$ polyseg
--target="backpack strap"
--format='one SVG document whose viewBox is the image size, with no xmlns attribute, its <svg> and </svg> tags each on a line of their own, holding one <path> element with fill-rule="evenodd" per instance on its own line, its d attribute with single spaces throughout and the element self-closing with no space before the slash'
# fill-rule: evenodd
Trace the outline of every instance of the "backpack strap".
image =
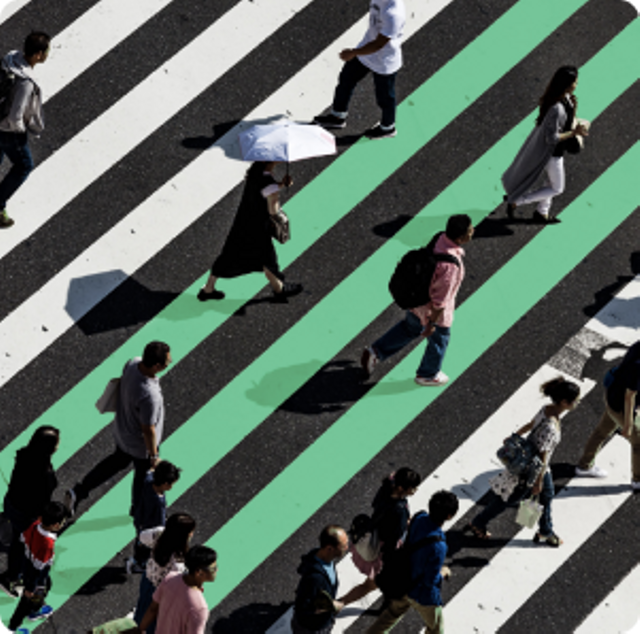
<svg viewBox="0 0 640 634">
<path fill-rule="evenodd" d="M 433 254 L 434 259 L 438 262 L 447 262 L 455 264 L 459 269 L 460 263 L 459 259 L 452 255 L 448 253 L 437 254 Z"/>
</svg>

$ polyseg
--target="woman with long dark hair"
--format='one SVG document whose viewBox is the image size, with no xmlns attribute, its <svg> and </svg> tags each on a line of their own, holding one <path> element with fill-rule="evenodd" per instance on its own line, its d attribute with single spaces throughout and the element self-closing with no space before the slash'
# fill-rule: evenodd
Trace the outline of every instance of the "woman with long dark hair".
<svg viewBox="0 0 640 634">
<path fill-rule="evenodd" d="M 12 597 L 18 597 L 15 587 L 20 576 L 23 547 L 19 536 L 41 516 L 53 493 L 57 486 L 57 479 L 50 459 L 59 446 L 60 433 L 57 428 L 46 425 L 36 429 L 27 446 L 17 451 L 14 466 L 6 495 L 5 495 L 3 512 L 6 519 L 10 521 L 12 529 L 12 537 L 8 557 L 8 569 L 0 575 L 0 588 Z"/>
<path fill-rule="evenodd" d="M 531 495 L 538 496 L 543 511 L 539 521 L 539 530 L 534 537 L 534 543 L 543 543 L 553 547 L 561 546 L 562 541 L 553 530 L 551 515 L 551 504 L 555 491 L 549 465 L 553 453 L 561 438 L 561 415 L 574 409 L 579 402 L 580 390 L 578 384 L 559 377 L 543 384 L 540 389 L 542 394 L 550 398 L 552 402 L 542 407 L 533 420 L 517 431 L 520 436 L 528 433 L 544 465 L 532 487 L 527 487 L 526 483 L 520 481 L 519 477 L 506 469 L 491 480 L 490 498 L 484 509 L 465 528 L 481 539 L 487 539 L 492 536 L 487 530 L 488 523 L 506 509 L 509 505 L 520 501 Z"/>
<path fill-rule="evenodd" d="M 355 602 L 377 588 L 376 577 L 384 566 L 385 558 L 402 544 L 405 538 L 410 517 L 410 512 L 407 498 L 414 494 L 421 481 L 420 475 L 415 471 L 407 467 L 402 467 L 395 472 L 384 478 L 381 485 L 372 502 L 373 512 L 371 520 L 380 545 L 378 557 L 372 561 L 366 561 L 360 554 L 357 547 L 352 544 L 350 549 L 353 562 L 356 568 L 367 578 L 338 600 L 345 605 Z"/>
<path fill-rule="evenodd" d="M 544 223 L 549 222 L 552 199 L 563 192 L 565 187 L 565 176 L 563 155 L 567 148 L 567 142 L 574 137 L 588 135 L 588 129 L 582 124 L 573 126 L 577 105 L 577 99 L 574 94 L 578 80 L 578 72 L 576 66 L 562 66 L 555 73 L 539 102 L 539 111 L 534 129 L 530 134 L 513 162 L 501 178 L 506 193 L 507 215 L 512 218 L 517 207 L 525 204 L 538 203 L 533 217 Z M 530 191 L 544 171 L 548 182 L 543 187 Z"/>
<path fill-rule="evenodd" d="M 258 161 L 253 163 L 247 172 L 246 181 L 241 201 L 236 216 L 221 253 L 212 265 L 211 272 L 206 284 L 198 294 L 198 299 L 202 301 L 223 299 L 225 295 L 215 287 L 218 278 L 231 278 L 254 272 L 264 272 L 277 301 L 286 302 L 286 298 L 300 293 L 303 289 L 302 285 L 284 282 L 284 277 L 279 268 L 276 251 L 273 244 L 272 223 L 270 216 L 275 216 L 280 211 L 279 192 L 282 187 L 290 187 L 294 180 L 287 174 L 279 183 L 272 174 L 277 163 Z"/>
<path fill-rule="evenodd" d="M 139 539 L 146 546 L 152 549 L 151 555 L 147 562 L 145 571 L 141 578 L 139 598 L 134 615 L 135 623 L 140 624 L 152 600 L 153 594 L 164 578 L 171 572 L 185 572 L 184 560 L 189 548 L 189 543 L 195 530 L 196 522 L 191 516 L 185 513 L 177 513 L 169 516 L 165 527 L 152 528 L 141 532 Z M 145 630 L 147 634 L 154 634 L 156 627 L 155 623 Z"/>
</svg>

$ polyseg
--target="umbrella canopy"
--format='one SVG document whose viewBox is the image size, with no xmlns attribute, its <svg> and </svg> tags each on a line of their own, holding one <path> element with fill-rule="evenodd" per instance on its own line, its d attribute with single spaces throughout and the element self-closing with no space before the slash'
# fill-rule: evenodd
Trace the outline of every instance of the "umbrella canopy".
<svg viewBox="0 0 640 634">
<path fill-rule="evenodd" d="M 300 124 L 286 121 L 274 124 L 264 125 L 257 125 L 239 135 L 243 159 L 249 161 L 272 161 L 291 162 L 313 157 L 335 154 L 336 150 L 335 137 L 319 126 L 312 124 Z"/>
</svg>

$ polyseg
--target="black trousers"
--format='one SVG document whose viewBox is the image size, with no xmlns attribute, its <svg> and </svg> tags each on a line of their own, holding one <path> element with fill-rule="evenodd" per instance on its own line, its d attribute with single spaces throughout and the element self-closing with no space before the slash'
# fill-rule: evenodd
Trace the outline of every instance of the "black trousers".
<svg viewBox="0 0 640 634">
<path fill-rule="evenodd" d="M 133 463 L 134 469 L 134 479 L 132 489 L 132 504 L 129 514 L 133 515 L 133 510 L 137 505 L 146 474 L 150 468 L 151 464 L 148 458 L 141 459 L 132 456 L 116 446 L 114 452 L 105 458 L 99 463 L 74 487 L 74 491 L 79 501 L 87 498 L 90 492 L 120 472 L 127 468 Z"/>
</svg>

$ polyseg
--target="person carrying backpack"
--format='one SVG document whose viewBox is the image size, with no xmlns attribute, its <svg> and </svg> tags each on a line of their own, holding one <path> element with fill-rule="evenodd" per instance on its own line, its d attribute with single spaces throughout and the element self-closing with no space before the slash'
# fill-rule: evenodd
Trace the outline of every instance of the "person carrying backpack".
<svg viewBox="0 0 640 634">
<path fill-rule="evenodd" d="M 410 252 L 403 258 L 391 281 L 390 287 L 397 303 L 407 310 L 405 317 L 370 346 L 363 349 L 361 364 L 368 377 L 372 374 L 377 364 L 400 350 L 419 336 L 428 338 L 428 343 L 414 381 L 421 386 L 438 386 L 446 384 L 449 378 L 440 370 L 450 338 L 450 328 L 453 321 L 456 297 L 465 273 L 463 262 L 464 251 L 462 246 L 472 239 L 474 228 L 470 217 L 464 213 L 449 217 L 445 232 L 440 234 L 424 249 Z M 408 258 L 423 259 L 424 263 L 404 272 L 403 264 Z M 424 271 L 430 272 L 433 267 L 433 273 L 425 279 Z M 416 306 L 410 305 L 412 296 Z M 398 279 L 401 272 L 403 277 Z"/>
<path fill-rule="evenodd" d="M 389 579 L 394 589 L 402 587 L 402 594 L 390 600 L 388 606 L 367 631 L 367 634 L 383 634 L 391 630 L 410 608 L 414 608 L 420 615 L 425 625 L 425 634 L 444 634 L 444 627 L 440 589 L 443 578 L 448 579 L 451 573 L 449 569 L 444 563 L 447 552 L 446 538 L 442 528 L 445 522 L 450 520 L 458 513 L 459 503 L 457 497 L 451 492 L 442 490 L 435 493 L 429 500 L 429 514 L 422 510 L 412 518 L 407 538 L 402 548 L 397 551 L 399 556 L 406 555 L 406 570 L 401 565 L 398 570 L 405 578 Z"/>
<path fill-rule="evenodd" d="M 12 163 L 12 167 L 0 183 L 0 228 L 8 228 L 14 224 L 14 220 L 9 217 L 6 210 L 6 203 L 27 178 L 34 166 L 28 143 L 28 133 L 39 135 L 44 129 L 44 116 L 42 108 L 42 93 L 33 76 L 33 69 L 36 64 L 45 62 L 48 57 L 51 39 L 47 34 L 40 32 L 31 32 L 25 40 L 23 52 L 15 50 L 8 53 L 2 60 L 0 67 L 0 164 L 6 155 Z"/>
<path fill-rule="evenodd" d="M 372 502 L 373 513 L 369 521 L 368 533 L 360 536 L 356 543 L 353 534 L 350 549 L 354 566 L 367 578 L 337 600 L 346 606 L 359 600 L 377 588 L 376 576 L 384 566 L 385 562 L 405 540 L 410 517 L 410 512 L 407 498 L 415 493 L 421 481 L 420 475 L 411 468 L 402 467 L 384 479 Z M 363 557 L 360 551 L 360 540 L 375 540 L 377 554 L 376 558 Z"/>
</svg>

